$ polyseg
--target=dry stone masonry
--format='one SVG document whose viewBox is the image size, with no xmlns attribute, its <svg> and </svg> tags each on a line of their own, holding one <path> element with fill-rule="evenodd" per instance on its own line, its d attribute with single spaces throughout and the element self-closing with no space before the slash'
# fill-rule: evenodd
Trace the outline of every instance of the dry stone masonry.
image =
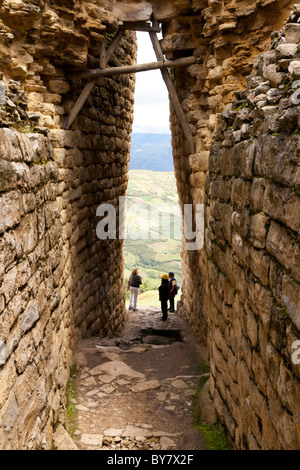
<svg viewBox="0 0 300 470">
<path fill-rule="evenodd" d="M 133 111 L 134 77 L 125 76 L 117 80 L 103 79 L 99 81 L 80 116 L 70 131 L 62 131 L 63 122 L 82 90 L 82 84 L 79 80 L 71 86 L 63 77 L 69 68 L 97 62 L 98 38 L 111 42 L 115 28 L 107 26 L 106 15 L 93 13 L 87 24 L 81 19 L 75 4 L 51 10 L 49 6 L 8 2 L 1 5 L 0 16 L 3 22 L 1 37 L 1 76 L 0 183 L 0 316 L 0 339 L 5 345 L 5 363 L 0 369 L 0 448 L 27 449 L 52 448 L 52 426 L 57 422 L 60 408 L 64 404 L 74 348 L 79 338 L 100 333 L 110 336 L 122 326 L 125 312 L 122 253 L 122 243 L 117 240 L 99 241 L 96 235 L 96 209 L 101 203 L 108 202 L 117 205 L 118 197 L 125 194 L 127 185 L 131 127 Z M 132 34 L 128 32 L 111 61 L 111 65 L 132 64 L 135 60 L 136 45 Z M 18 27 L 18 41 L 12 36 Z"/>
<path fill-rule="evenodd" d="M 205 203 L 205 251 L 182 253 L 184 273 L 183 304 L 180 309 L 189 319 L 210 361 L 212 373 L 210 391 L 219 419 L 227 428 L 232 447 L 240 449 L 294 449 L 300 447 L 299 436 L 299 365 L 292 363 L 293 344 L 299 339 L 299 230 L 300 216 L 299 193 L 299 69 L 299 4 L 295 8 L 282 32 L 276 32 L 276 24 L 281 26 L 289 3 L 267 2 L 260 4 L 233 6 L 231 2 L 216 1 L 202 13 L 206 18 L 185 18 L 181 23 L 176 19 L 165 26 L 164 46 L 166 54 L 178 54 L 171 41 L 181 50 L 196 49 L 203 57 L 203 66 L 196 65 L 175 72 L 175 83 L 195 137 L 196 154 L 188 157 L 176 118 L 172 113 L 174 161 L 179 195 L 182 203 Z M 253 66 L 255 71 L 248 80 L 248 92 L 237 96 L 238 100 L 228 107 L 220 119 L 220 113 L 231 100 L 236 91 L 245 87 L 247 74 Z M 272 48 L 257 59 L 257 52 L 265 49 L 272 30 Z M 185 26 L 186 36 L 180 36 Z M 225 22 L 227 8 L 229 22 Z"/>
<path fill-rule="evenodd" d="M 289 21 L 281 33 L 274 34 L 271 50 L 257 58 L 253 72 L 248 78 L 247 92 L 238 93 L 238 98 L 223 111 L 216 139 L 211 146 L 206 199 L 206 217 L 209 296 L 211 300 L 211 311 L 209 328 L 212 372 L 211 392 L 219 418 L 225 423 L 235 447 L 257 449 L 298 449 L 300 445 L 299 435 L 300 425 L 299 406 L 300 368 L 292 362 L 292 344 L 299 339 L 300 319 L 300 269 L 299 246 L 300 211 L 299 188 L 300 175 L 299 158 L 299 92 L 300 24 L 296 22 L 300 16 L 299 9 L 289 17 Z"/>
<path fill-rule="evenodd" d="M 201 251 L 182 251 L 184 278 L 183 293 L 179 311 L 186 316 L 211 367 L 209 394 L 214 403 L 219 421 L 226 427 L 231 446 L 238 449 L 300 449 L 300 367 L 291 360 L 292 345 L 299 339 L 299 207 L 300 5 L 288 0 L 198 0 L 154 1 L 114 0 L 49 2 L 4 0 L 0 9 L 0 449 L 51 449 L 54 424 L 65 421 L 62 414 L 74 351 L 79 340 L 93 335 L 112 336 L 122 329 L 126 315 L 124 298 L 122 241 L 116 240 L 98 241 L 96 234 L 96 208 L 105 201 L 117 206 L 118 197 L 126 194 L 133 113 L 134 76 L 128 75 L 99 79 L 81 112 L 68 131 L 63 130 L 65 121 L 85 85 L 86 80 L 69 80 L 70 73 L 99 67 L 101 45 L 104 39 L 110 45 L 121 21 L 160 21 L 163 32 L 162 48 L 169 60 L 196 54 L 197 64 L 173 72 L 172 77 L 194 138 L 196 153 L 189 155 L 178 120 L 171 105 L 172 142 L 178 193 L 181 204 L 205 204 L 205 245 Z M 108 65 L 134 65 L 136 56 L 135 33 L 127 32 Z"/>
<path fill-rule="evenodd" d="M 195 155 L 189 155 L 184 143 L 178 122 L 172 110 L 171 117 L 173 138 L 172 142 L 175 168 L 179 198 L 182 204 L 200 204 L 204 202 L 205 182 L 209 166 L 209 154 L 211 143 L 217 129 L 220 113 L 233 100 L 235 91 L 246 89 L 246 76 L 250 73 L 257 55 L 269 48 L 271 32 L 281 29 L 294 4 L 294 1 L 236 2 L 215 0 L 207 2 L 192 2 L 194 10 L 182 10 L 180 17 L 171 19 L 164 24 L 165 37 L 162 43 L 168 57 L 190 54 L 192 50 L 203 63 L 193 65 L 185 69 L 176 70 L 174 74 L 175 85 L 194 136 L 196 151 Z M 206 348 L 208 319 L 210 315 L 210 306 L 206 302 L 205 292 L 207 287 L 206 265 L 206 258 L 203 252 L 187 252 L 183 251 L 182 255 L 185 284 L 190 286 L 188 296 L 183 289 L 185 309 L 199 338 Z M 194 266 L 200 267 L 195 272 Z"/>
</svg>

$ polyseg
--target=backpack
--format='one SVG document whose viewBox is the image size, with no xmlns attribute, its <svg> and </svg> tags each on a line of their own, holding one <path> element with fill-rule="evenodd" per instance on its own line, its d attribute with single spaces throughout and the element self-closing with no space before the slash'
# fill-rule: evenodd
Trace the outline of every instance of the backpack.
<svg viewBox="0 0 300 470">
<path fill-rule="evenodd" d="M 176 285 L 175 294 L 173 295 L 177 295 L 180 288 L 180 287 L 177 283 L 177 281 L 175 277 L 174 276 L 171 281 L 175 280 L 176 281 Z"/>
</svg>

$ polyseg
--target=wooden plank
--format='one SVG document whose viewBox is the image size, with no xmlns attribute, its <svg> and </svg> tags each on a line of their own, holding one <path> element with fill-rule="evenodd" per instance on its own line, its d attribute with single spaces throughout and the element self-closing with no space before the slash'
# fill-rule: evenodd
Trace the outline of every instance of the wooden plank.
<svg viewBox="0 0 300 470">
<path fill-rule="evenodd" d="M 93 78 L 101 76 L 111 76 L 116 75 L 137 73 L 142 72 L 166 68 L 182 67 L 192 65 L 196 63 L 196 58 L 193 56 L 189 57 L 181 58 L 173 61 L 164 59 L 159 61 L 145 64 L 141 64 L 132 66 L 126 66 L 114 67 L 102 69 L 96 69 L 90 70 L 83 72 L 78 72 L 68 76 L 68 79 L 74 79 Z M 149 34 L 155 34 L 154 32 Z"/>
<path fill-rule="evenodd" d="M 181 126 L 189 147 L 190 154 L 195 154 L 195 145 L 192 133 L 190 129 L 189 124 L 184 113 L 180 102 L 174 85 L 168 72 L 165 68 L 162 68 L 161 71 L 163 79 L 164 80 L 168 90 L 170 98 L 174 107 L 174 109 L 180 122 Z M 159 61 L 163 60 L 164 56 L 158 39 L 156 34 L 152 32 L 149 33 L 151 39 L 156 56 Z M 194 57 L 194 63 L 197 61 Z"/>
<path fill-rule="evenodd" d="M 64 129 L 68 130 L 78 115 L 85 103 L 92 90 L 98 79 L 98 77 L 92 79 L 87 83 L 66 120 L 64 125 Z M 106 66 L 111 56 L 115 50 L 118 46 L 121 40 L 124 35 L 124 31 L 119 31 L 116 36 L 112 43 L 106 51 L 106 40 L 101 44 L 100 57 L 100 69 L 102 66 Z M 103 48 L 105 44 L 105 49 Z"/>
</svg>

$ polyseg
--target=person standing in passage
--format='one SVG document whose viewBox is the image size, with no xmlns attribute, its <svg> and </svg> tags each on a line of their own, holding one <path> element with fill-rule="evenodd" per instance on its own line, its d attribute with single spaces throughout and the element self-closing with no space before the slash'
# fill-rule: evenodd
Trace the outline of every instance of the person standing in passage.
<svg viewBox="0 0 300 470">
<path fill-rule="evenodd" d="M 175 297 L 177 293 L 177 282 L 174 276 L 174 274 L 175 273 L 171 272 L 169 274 L 169 286 L 170 290 L 169 293 L 170 307 L 169 312 L 174 312 L 175 310 L 174 303 Z"/>
<path fill-rule="evenodd" d="M 161 284 L 159 288 L 159 299 L 161 303 L 161 308 L 163 315 L 161 319 L 164 321 L 166 321 L 168 317 L 167 307 L 167 303 L 169 298 L 169 285 L 168 274 L 163 274 L 161 280 Z"/>
<path fill-rule="evenodd" d="M 142 281 L 141 277 L 138 273 L 138 268 L 133 269 L 133 270 L 129 280 L 130 291 L 130 295 L 129 310 L 138 311 L 137 307 L 137 303 L 139 292 L 139 288 L 142 283 Z"/>
</svg>

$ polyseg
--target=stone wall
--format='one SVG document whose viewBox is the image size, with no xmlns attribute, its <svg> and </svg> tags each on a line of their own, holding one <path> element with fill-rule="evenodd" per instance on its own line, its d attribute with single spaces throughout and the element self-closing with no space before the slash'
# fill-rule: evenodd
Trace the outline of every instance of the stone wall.
<svg viewBox="0 0 300 470">
<path fill-rule="evenodd" d="M 182 300 L 179 304 L 179 311 L 186 315 L 203 347 L 203 351 L 211 365 L 210 393 L 220 422 L 226 427 L 232 447 L 238 449 L 298 449 L 300 445 L 299 397 L 299 365 L 291 360 L 299 337 L 299 153 L 298 149 L 299 117 L 299 4 L 288 20 L 288 24 L 281 33 L 277 32 L 288 17 L 288 9 L 294 2 L 266 2 L 254 5 L 216 1 L 193 17 L 188 13 L 165 24 L 163 45 L 168 57 L 178 57 L 194 50 L 203 63 L 175 71 L 173 78 L 195 139 L 196 155 L 189 155 L 173 108 L 171 115 L 175 171 L 181 204 L 205 204 L 205 249 L 198 252 L 182 250 L 184 280 Z M 220 116 L 221 111 L 235 97 L 234 104 Z M 255 71 L 247 83 L 246 77 L 254 65 Z M 248 84 L 248 93 L 236 93 Z M 269 51 L 257 59 L 257 52 Z"/>
<path fill-rule="evenodd" d="M 246 76 L 251 70 L 257 55 L 270 47 L 270 36 L 273 31 L 281 29 L 293 6 L 294 1 L 240 2 L 229 2 L 218 0 L 206 2 L 192 2 L 189 8 L 185 3 L 179 16 L 171 18 L 163 24 L 164 38 L 162 45 L 167 57 L 171 58 L 195 53 L 201 62 L 183 69 L 176 69 L 172 76 L 194 137 L 196 151 L 195 155 L 189 155 L 176 116 L 171 108 L 171 113 L 173 153 L 179 198 L 182 204 L 200 204 L 204 202 L 205 182 L 209 166 L 209 154 L 211 143 L 218 128 L 220 113 L 234 97 L 235 92 L 246 88 Z M 207 295 L 208 285 L 206 258 L 204 252 L 189 252 L 182 250 L 182 257 L 184 278 L 182 311 L 186 314 L 203 347 L 203 352 L 208 358 L 210 349 L 208 331 L 210 313 L 210 301 Z"/>
<path fill-rule="evenodd" d="M 85 85 L 86 81 L 67 82 L 65 75 L 71 70 L 79 70 L 99 63 L 99 41 L 105 38 L 110 42 L 117 24 L 112 15 L 108 21 L 108 14 L 85 16 L 86 24 L 78 12 L 79 4 L 70 2 L 69 8 L 41 6 L 3 2 L 0 13 L 3 23 L 1 61 L 0 198 L 0 343 L 1 351 L 0 374 L 0 449 L 51 449 L 53 424 L 65 418 L 60 412 L 66 403 L 66 391 L 76 343 L 79 338 L 95 334 L 110 336 L 123 326 L 125 310 L 125 294 L 123 284 L 123 248 L 120 240 L 98 240 L 95 229 L 100 219 L 96 217 L 97 207 L 104 202 L 118 206 L 118 197 L 124 195 L 127 187 L 133 106 L 134 76 L 124 76 L 117 79 L 100 79 L 70 131 L 62 130 L 65 119 Z M 134 35 L 128 32 L 111 60 L 111 65 L 132 64 L 135 60 L 136 47 Z M 18 27 L 18 35 L 12 37 Z"/>
<path fill-rule="evenodd" d="M 236 449 L 300 449 L 300 366 L 292 361 L 293 345 L 300 337 L 300 249 L 299 244 L 300 210 L 299 187 L 300 179 L 299 156 L 299 130 L 300 26 L 297 22 L 300 12 L 299 7 L 280 34 L 275 34 L 271 50 L 260 56 L 248 81 L 247 91 L 238 94 L 238 98 L 223 112 L 217 136 L 211 148 L 206 199 L 206 252 L 208 260 L 208 277 L 211 311 L 209 331 L 211 348 L 211 393 L 219 419 L 225 424 L 231 441 Z"/>
<path fill-rule="evenodd" d="M 281 29 L 293 5 L 291 0 L 265 0 L 249 2 L 217 0 L 131 2 L 126 0 L 90 2 L 16 2 L 4 0 L 0 8 L 0 217 L 0 361 L 0 448 L 34 449 L 51 447 L 52 427 L 65 400 L 74 347 L 80 337 L 95 334 L 112 335 L 122 326 L 125 315 L 122 243 L 116 240 L 102 242 L 96 238 L 96 209 L 102 202 L 110 202 L 117 207 L 118 197 L 126 193 L 133 107 L 134 76 L 100 79 L 70 131 L 63 131 L 64 122 L 86 82 L 67 80 L 70 72 L 98 67 L 100 46 L 104 39 L 110 42 L 120 20 L 146 20 L 152 18 L 162 21 L 164 38 L 161 44 L 168 58 L 197 54 L 199 63 L 174 72 L 172 76 L 195 140 L 196 154 L 189 155 L 174 111 L 171 106 L 172 143 L 178 191 L 181 204 L 206 204 L 205 250 L 182 251 L 184 282 L 180 311 L 187 316 L 211 365 L 211 394 L 220 421 L 226 426 L 231 444 L 236 448 L 299 448 L 299 367 L 291 362 L 292 345 L 299 336 L 299 230 L 298 134 L 298 23 L 285 30 L 286 45 L 280 33 L 273 33 L 273 50 L 256 61 L 257 54 L 269 49 L 271 31 Z M 127 32 L 110 65 L 133 64 L 136 50 L 134 36 Z M 237 91 L 246 89 L 246 76 L 254 66 L 256 71 L 251 78 L 248 91 L 220 116 Z M 289 21 L 295 24 L 300 16 L 296 11 Z"/>
</svg>

